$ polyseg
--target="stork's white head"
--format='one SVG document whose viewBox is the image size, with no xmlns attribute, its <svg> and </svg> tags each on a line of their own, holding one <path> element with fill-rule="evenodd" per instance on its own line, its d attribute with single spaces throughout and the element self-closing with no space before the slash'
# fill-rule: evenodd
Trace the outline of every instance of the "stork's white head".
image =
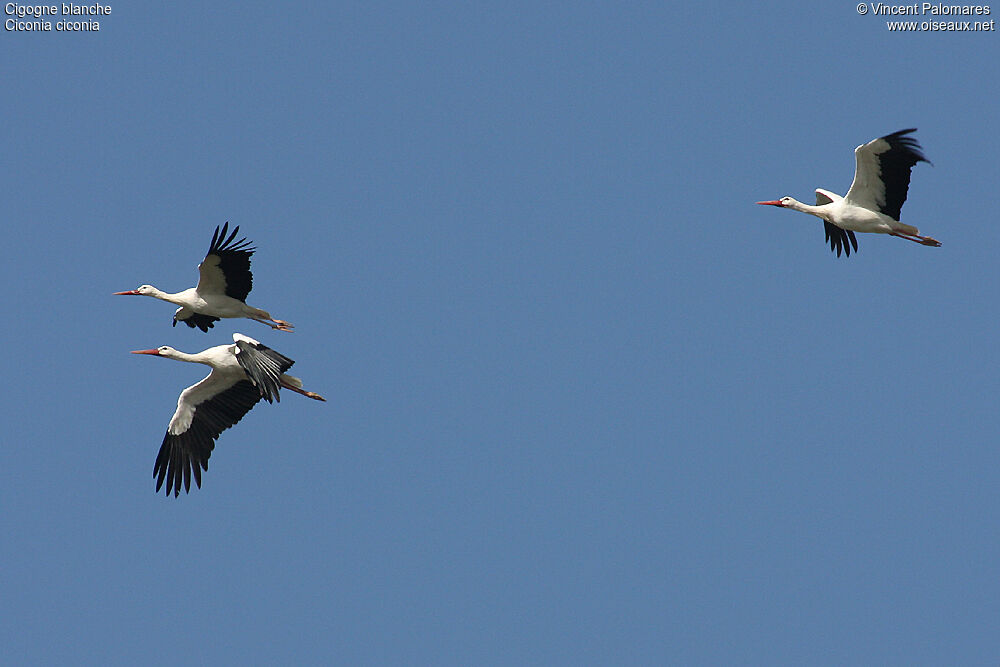
<svg viewBox="0 0 1000 667">
<path fill-rule="evenodd" d="M 131 290 L 113 293 L 115 295 L 153 295 L 157 291 L 155 287 L 145 284 L 134 290 Z"/>
<path fill-rule="evenodd" d="M 788 196 L 786 196 L 778 200 L 762 201 L 756 202 L 757 204 L 766 205 L 771 205 L 781 207 L 789 207 L 794 200 L 794 199 Z"/>
</svg>

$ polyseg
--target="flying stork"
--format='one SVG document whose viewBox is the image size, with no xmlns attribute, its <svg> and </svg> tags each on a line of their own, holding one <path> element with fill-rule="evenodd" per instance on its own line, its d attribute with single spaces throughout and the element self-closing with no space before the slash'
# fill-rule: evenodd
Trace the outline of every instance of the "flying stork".
<svg viewBox="0 0 1000 667">
<path fill-rule="evenodd" d="M 211 373 L 199 382 L 183 390 L 178 398 L 176 411 L 170 421 L 153 469 L 157 493 L 166 479 L 166 495 L 178 496 L 183 482 L 185 492 L 189 492 L 192 474 L 199 489 L 202 470 L 208 471 L 208 461 L 220 434 L 240 421 L 262 398 L 270 403 L 272 399 L 280 401 L 279 388 L 284 388 L 316 400 L 326 401 L 321 395 L 303 389 L 301 380 L 285 373 L 295 362 L 245 335 L 233 334 L 234 344 L 216 346 L 194 354 L 185 353 L 168 346 L 132 352 L 203 364 L 211 367 Z"/>
<path fill-rule="evenodd" d="M 941 247 L 940 241 L 921 235 L 916 227 L 899 222 L 900 210 L 906 199 L 912 167 L 918 162 L 928 162 L 916 140 L 908 135 L 917 129 L 911 128 L 880 137 L 855 148 L 856 170 L 852 185 L 844 197 L 823 189 L 816 189 L 816 206 L 810 206 L 787 196 L 777 200 L 756 202 L 760 204 L 788 208 L 823 218 L 827 240 L 839 258 L 842 248 L 850 257 L 852 245 L 857 252 L 857 242 L 854 231 L 887 234 L 930 246 Z"/>
<path fill-rule="evenodd" d="M 228 236 L 228 221 L 221 229 L 217 226 L 206 257 L 199 265 L 200 278 L 197 286 L 177 293 L 167 293 L 147 284 L 132 290 L 113 293 L 117 295 L 145 295 L 173 303 L 179 306 L 173 317 L 173 327 L 180 321 L 192 328 L 196 327 L 207 333 L 220 318 L 248 318 L 268 325 L 277 330 L 292 331 L 294 326 L 282 320 L 273 319 L 267 311 L 247 305 L 245 301 L 252 288 L 253 277 L 250 268 L 250 258 L 256 249 L 244 238 L 235 241 L 239 228 L 238 224 Z"/>
</svg>

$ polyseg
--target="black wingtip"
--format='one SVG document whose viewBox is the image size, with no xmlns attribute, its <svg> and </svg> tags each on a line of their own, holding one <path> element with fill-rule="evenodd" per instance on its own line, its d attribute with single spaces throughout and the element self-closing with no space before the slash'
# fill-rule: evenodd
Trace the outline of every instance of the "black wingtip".
<svg viewBox="0 0 1000 667">
<path fill-rule="evenodd" d="M 236 225 L 232 232 L 225 242 L 222 244 L 223 246 L 227 245 L 232 242 L 237 235 L 239 231 L 239 225 Z M 225 225 L 228 226 L 228 220 Z M 225 234 L 223 231 L 223 237 Z"/>
<path fill-rule="evenodd" d="M 881 138 L 891 144 L 895 144 L 901 147 L 911 154 L 915 162 L 925 162 L 933 166 L 933 163 L 922 153 L 922 148 L 915 138 L 907 135 L 917 131 L 917 128 L 909 128 L 886 135 Z"/>
<path fill-rule="evenodd" d="M 244 238 L 237 239 L 240 228 L 237 224 L 230 233 L 228 229 L 228 220 L 221 228 L 217 226 L 207 254 L 222 253 L 226 251 L 237 252 L 245 252 L 248 256 L 253 254 L 256 249 L 252 246 L 252 242 Z"/>
<path fill-rule="evenodd" d="M 214 232 L 212 241 L 210 245 L 210 249 L 215 247 L 220 237 L 224 236 L 228 227 L 228 220 L 223 228 L 217 226 Z"/>
</svg>

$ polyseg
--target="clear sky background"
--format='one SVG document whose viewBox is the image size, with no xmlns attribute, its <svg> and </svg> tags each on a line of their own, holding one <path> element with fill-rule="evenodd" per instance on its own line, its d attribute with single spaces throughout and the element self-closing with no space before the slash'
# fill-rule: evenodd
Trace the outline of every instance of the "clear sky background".
<svg viewBox="0 0 1000 667">
<path fill-rule="evenodd" d="M 861 664 L 995 664 L 1000 656 L 1000 549 L 997 336 L 1000 296 L 997 273 L 998 33 L 889 33 L 883 17 L 858 15 L 855 3 L 778 3 L 750 8 L 699 3 L 227 3 L 113 3 L 99 33 L 0 33 L 5 388 L 0 455 L 0 644 L 10 664 Z M 166 344 L 191 352 L 230 341 L 234 330 L 253 336 L 296 360 L 293 372 L 330 400 L 325 405 L 288 393 L 278 405 L 262 404 L 220 438 L 201 489 L 175 499 L 153 493 L 152 464 L 180 390 L 204 377 L 207 368 L 127 353 Z M 884 236 L 860 235 L 857 256 L 835 258 L 816 218 L 753 203 L 788 195 L 811 202 L 815 186 L 846 192 L 859 143 L 911 126 L 933 165 L 917 165 L 902 219 L 944 243 L 935 249 Z M 247 320 L 222 322 L 210 333 L 172 327 L 169 303 L 110 295 L 148 282 L 172 292 L 192 286 L 216 224 L 235 223 L 258 247 L 249 302 L 297 325 L 289 335 Z"/>
</svg>

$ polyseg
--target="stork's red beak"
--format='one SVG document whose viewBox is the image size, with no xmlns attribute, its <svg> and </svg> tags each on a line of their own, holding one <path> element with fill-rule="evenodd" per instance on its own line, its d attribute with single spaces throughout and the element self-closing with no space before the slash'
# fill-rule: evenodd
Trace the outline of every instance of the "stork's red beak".
<svg viewBox="0 0 1000 667">
<path fill-rule="evenodd" d="M 140 295 L 140 292 L 137 290 L 128 290 L 130 291 L 125 291 L 113 293 L 113 295 Z"/>
<path fill-rule="evenodd" d="M 145 354 L 159 356 L 159 349 L 148 349 L 146 350 L 141 350 L 131 351 L 132 354 Z"/>
<path fill-rule="evenodd" d="M 780 207 L 784 207 L 780 200 L 772 200 L 770 201 L 760 201 L 755 203 L 762 205 L 771 205 Z"/>
</svg>

